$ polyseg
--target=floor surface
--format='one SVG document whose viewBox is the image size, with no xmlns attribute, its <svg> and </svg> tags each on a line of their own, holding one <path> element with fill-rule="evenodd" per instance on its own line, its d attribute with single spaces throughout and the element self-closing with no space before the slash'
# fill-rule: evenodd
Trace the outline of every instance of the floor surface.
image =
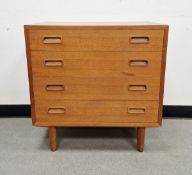
<svg viewBox="0 0 192 175">
<path fill-rule="evenodd" d="M 135 129 L 127 128 L 58 128 L 58 138 L 59 146 L 57 152 L 50 152 L 49 147 L 48 132 L 47 128 L 41 127 L 35 127 L 31 126 L 31 119 L 27 118 L 0 118 L 0 175 L 141 175 L 192 175 L 192 120 L 182 119 L 184 120 L 174 119 L 164 119 L 162 128 L 152 129 L 146 129 L 145 151 L 142 153 L 136 151 L 136 133 Z"/>
</svg>

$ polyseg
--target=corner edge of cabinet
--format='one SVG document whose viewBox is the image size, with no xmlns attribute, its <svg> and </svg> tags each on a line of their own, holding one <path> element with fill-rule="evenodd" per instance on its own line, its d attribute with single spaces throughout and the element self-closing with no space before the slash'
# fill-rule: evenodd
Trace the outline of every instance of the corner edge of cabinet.
<svg viewBox="0 0 192 175">
<path fill-rule="evenodd" d="M 170 27 L 168 26 L 170 25 L 167 24 L 163 25 L 164 30 L 167 32 L 168 32 Z"/>
<path fill-rule="evenodd" d="M 23 28 L 24 26 L 24 30 L 29 30 L 31 27 L 31 25 L 24 25 Z"/>
<path fill-rule="evenodd" d="M 31 119 L 33 127 L 34 126 L 36 125 L 36 119 L 32 113 L 31 115 Z"/>
<path fill-rule="evenodd" d="M 162 127 L 162 116 L 158 121 L 157 123 L 157 127 Z"/>
</svg>

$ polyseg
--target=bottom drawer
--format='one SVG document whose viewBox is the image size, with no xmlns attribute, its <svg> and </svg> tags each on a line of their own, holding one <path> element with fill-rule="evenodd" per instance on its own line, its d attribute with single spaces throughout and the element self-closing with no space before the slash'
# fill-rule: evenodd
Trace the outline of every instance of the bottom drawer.
<svg viewBox="0 0 192 175">
<path fill-rule="evenodd" d="M 114 123 L 138 122 L 144 123 L 147 122 L 158 122 L 158 113 L 159 101 L 96 101 L 90 100 L 92 101 L 69 100 L 65 100 L 45 101 L 36 99 L 35 104 L 35 120 L 41 122 L 103 122 L 108 123 L 106 122 Z"/>
</svg>

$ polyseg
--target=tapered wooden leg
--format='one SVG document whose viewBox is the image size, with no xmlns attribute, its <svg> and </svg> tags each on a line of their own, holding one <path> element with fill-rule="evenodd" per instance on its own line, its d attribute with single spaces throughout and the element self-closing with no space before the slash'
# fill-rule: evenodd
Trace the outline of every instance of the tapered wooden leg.
<svg viewBox="0 0 192 175">
<path fill-rule="evenodd" d="M 143 152 L 144 148 L 144 144 L 145 134 L 145 128 L 143 127 L 139 128 L 137 128 L 137 147 L 138 151 Z"/>
<path fill-rule="evenodd" d="M 56 151 L 57 147 L 57 138 L 56 131 L 56 127 L 50 127 L 48 128 L 49 130 L 49 135 L 50 143 L 50 147 L 51 151 L 54 151 L 52 152 Z"/>
</svg>

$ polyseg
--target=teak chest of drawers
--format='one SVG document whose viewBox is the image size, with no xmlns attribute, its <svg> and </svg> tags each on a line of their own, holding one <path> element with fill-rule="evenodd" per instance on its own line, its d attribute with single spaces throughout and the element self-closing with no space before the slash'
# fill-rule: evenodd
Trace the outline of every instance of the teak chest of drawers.
<svg viewBox="0 0 192 175">
<path fill-rule="evenodd" d="M 164 79 L 168 31 L 168 26 L 154 23 L 127 23 L 123 24 L 117 23 L 113 24 L 107 23 L 42 23 L 41 24 L 25 25 L 25 32 L 29 79 L 32 116 L 32 123 L 36 126 L 45 126 L 49 127 L 50 146 L 52 151 L 56 151 L 56 127 L 62 126 L 107 127 L 137 127 L 137 147 L 139 151 L 143 151 L 144 147 L 144 136 L 146 127 L 156 127 L 161 126 L 162 116 L 162 108 L 164 85 Z"/>
</svg>

